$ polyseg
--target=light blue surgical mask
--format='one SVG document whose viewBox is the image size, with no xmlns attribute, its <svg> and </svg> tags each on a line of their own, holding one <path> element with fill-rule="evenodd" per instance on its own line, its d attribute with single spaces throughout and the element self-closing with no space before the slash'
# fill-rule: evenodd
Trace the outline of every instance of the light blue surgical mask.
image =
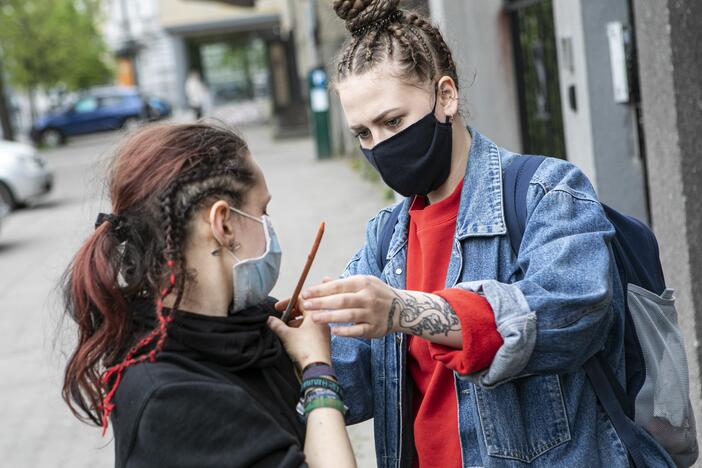
<svg viewBox="0 0 702 468">
<path fill-rule="evenodd" d="M 264 253 L 259 257 L 241 260 L 232 251 L 225 249 L 238 261 L 233 267 L 233 277 L 234 295 L 232 312 L 235 313 L 263 302 L 270 293 L 278 279 L 282 252 L 275 232 L 267 215 L 258 218 L 230 206 L 232 211 L 262 224 L 266 240 L 266 248 Z"/>
</svg>

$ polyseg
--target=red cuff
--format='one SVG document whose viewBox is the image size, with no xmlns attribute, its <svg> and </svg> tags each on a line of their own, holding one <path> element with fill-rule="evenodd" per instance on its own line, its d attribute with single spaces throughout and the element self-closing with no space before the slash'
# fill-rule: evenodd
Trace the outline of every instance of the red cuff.
<svg viewBox="0 0 702 468">
<path fill-rule="evenodd" d="M 461 324 L 462 350 L 433 343 L 429 343 L 429 352 L 433 359 L 441 363 L 446 367 L 463 375 L 469 374 L 488 368 L 503 342 L 501 335 L 498 333 L 492 309 L 486 299 L 475 293 L 455 288 L 450 288 L 433 293 L 446 300 L 455 312 Z"/>
</svg>

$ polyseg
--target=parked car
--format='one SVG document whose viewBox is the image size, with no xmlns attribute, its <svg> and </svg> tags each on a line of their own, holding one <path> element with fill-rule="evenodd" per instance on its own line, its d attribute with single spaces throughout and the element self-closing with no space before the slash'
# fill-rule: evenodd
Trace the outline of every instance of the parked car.
<svg viewBox="0 0 702 468">
<path fill-rule="evenodd" d="M 37 152 L 35 148 L 29 145 L 2 140 L 0 140 L 0 209 L 10 210 L 20 205 L 24 205 L 35 200 L 48 193 L 52 189 L 53 181 L 53 174 L 47 167 L 46 162 Z"/>
<path fill-rule="evenodd" d="M 133 88 L 108 87 L 93 90 L 80 96 L 77 100 L 56 112 L 40 117 L 34 124 L 31 131 L 31 137 L 34 142 L 54 146 L 64 143 L 69 136 L 126 128 L 134 126 L 145 120 L 157 120 L 171 115 L 172 111 L 171 106 L 165 101 L 156 97 L 143 95 Z"/>
</svg>

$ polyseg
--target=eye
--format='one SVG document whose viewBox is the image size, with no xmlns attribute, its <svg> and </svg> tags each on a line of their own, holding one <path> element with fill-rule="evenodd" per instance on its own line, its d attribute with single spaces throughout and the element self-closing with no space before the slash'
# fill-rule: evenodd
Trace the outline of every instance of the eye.
<svg viewBox="0 0 702 468">
<path fill-rule="evenodd" d="M 354 134 L 354 137 L 363 140 L 365 140 L 371 137 L 370 131 L 368 129 L 364 129 Z"/>
<path fill-rule="evenodd" d="M 395 117 L 397 118 L 390 119 L 386 121 L 385 120 L 385 125 L 390 128 L 396 128 L 400 126 L 403 120 L 399 117 Z"/>
</svg>

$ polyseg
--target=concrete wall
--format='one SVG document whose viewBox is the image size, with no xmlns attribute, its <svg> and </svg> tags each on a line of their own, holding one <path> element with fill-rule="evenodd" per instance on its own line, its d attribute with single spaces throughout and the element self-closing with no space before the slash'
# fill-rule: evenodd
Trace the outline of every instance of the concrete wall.
<svg viewBox="0 0 702 468">
<path fill-rule="evenodd" d="M 432 19 L 438 24 L 453 54 L 458 67 L 463 112 L 468 115 L 468 122 L 501 146 L 517 151 L 522 150 L 517 90 L 516 86 L 510 22 L 508 15 L 503 12 L 503 0 L 482 0 L 460 1 L 430 0 L 429 5 Z"/>
<path fill-rule="evenodd" d="M 554 7 L 560 76 L 562 110 L 568 160 L 579 166 L 589 177 L 598 191 L 600 199 L 614 208 L 648 222 L 644 168 L 639 149 L 636 109 L 633 104 L 615 102 L 614 97 L 609 44 L 606 31 L 607 23 L 617 21 L 630 28 L 628 0 L 554 0 Z M 576 97 L 574 107 L 569 94 L 573 89 Z"/>
<path fill-rule="evenodd" d="M 642 113 L 653 227 L 658 239 L 667 284 L 676 290 L 679 321 L 684 335 L 690 373 L 690 391 L 698 428 L 698 435 L 702 433 L 702 393 L 700 383 L 700 364 L 701 356 L 699 343 L 702 332 L 702 158 L 702 83 L 699 77 L 702 65 L 702 2 L 675 0 L 633 0 L 638 48 L 642 103 Z M 702 437 L 697 440 L 702 446 Z"/>
<path fill-rule="evenodd" d="M 585 53 L 588 70 L 588 84 L 592 123 L 592 142 L 597 172 L 597 186 L 600 199 L 614 208 L 648 222 L 648 213 L 644 169 L 639 148 L 636 110 L 632 104 L 615 102 L 614 97 L 609 43 L 606 28 L 608 22 L 621 22 L 628 29 L 631 25 L 628 0 L 581 0 L 582 8 L 582 18 L 585 41 Z"/>
<path fill-rule="evenodd" d="M 582 22 L 581 0 L 556 0 L 553 5 L 559 68 L 559 79 L 563 122 L 567 159 L 578 167 L 589 177 L 596 189 L 598 188 L 594 149 L 593 144 L 593 134 L 588 76 L 585 49 L 585 40 Z M 571 104 L 571 92 L 575 94 Z"/>
</svg>

